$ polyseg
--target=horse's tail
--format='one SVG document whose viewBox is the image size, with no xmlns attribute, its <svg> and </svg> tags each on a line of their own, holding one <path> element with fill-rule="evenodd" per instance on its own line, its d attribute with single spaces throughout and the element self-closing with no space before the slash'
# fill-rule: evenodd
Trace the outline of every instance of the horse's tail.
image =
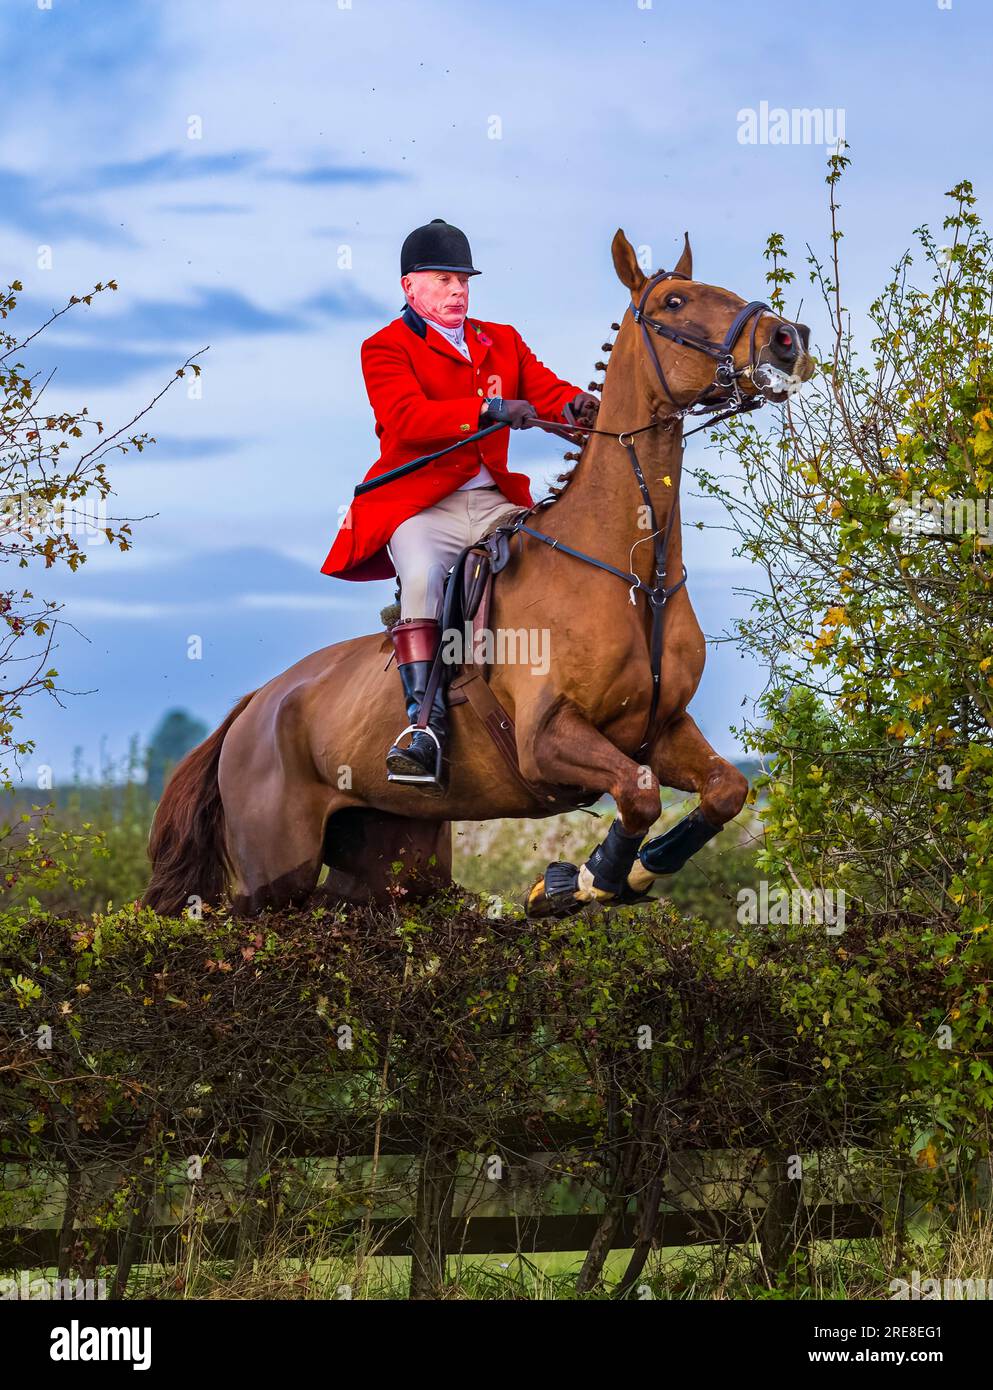
<svg viewBox="0 0 993 1390">
<path fill-rule="evenodd" d="M 194 894 L 205 904 L 215 905 L 226 891 L 230 870 L 224 835 L 224 816 L 217 775 L 221 748 L 228 729 L 247 706 L 255 691 L 241 697 L 218 728 L 179 762 L 172 773 L 155 812 L 147 849 L 153 870 L 142 903 L 164 915 L 179 915 Z"/>
</svg>

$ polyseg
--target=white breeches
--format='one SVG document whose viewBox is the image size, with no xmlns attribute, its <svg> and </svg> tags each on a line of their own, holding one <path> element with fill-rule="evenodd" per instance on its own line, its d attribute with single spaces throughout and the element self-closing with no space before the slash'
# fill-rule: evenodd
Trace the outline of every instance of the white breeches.
<svg viewBox="0 0 993 1390">
<path fill-rule="evenodd" d="M 401 523 L 393 534 L 387 548 L 401 583 L 401 619 L 440 617 L 444 579 L 459 552 L 494 528 L 503 519 L 524 509 L 519 504 L 511 503 L 496 486 L 459 490 Z"/>
</svg>

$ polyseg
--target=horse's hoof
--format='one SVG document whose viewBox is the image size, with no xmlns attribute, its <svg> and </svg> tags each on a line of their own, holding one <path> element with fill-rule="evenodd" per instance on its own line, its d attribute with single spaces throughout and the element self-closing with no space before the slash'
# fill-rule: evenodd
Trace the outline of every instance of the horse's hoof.
<svg viewBox="0 0 993 1390">
<path fill-rule="evenodd" d="M 561 915 L 555 909 L 546 895 L 544 878 L 540 878 L 532 886 L 526 896 L 524 905 L 526 917 L 530 919 L 540 919 Z"/>
<path fill-rule="evenodd" d="M 575 865 L 560 861 L 547 866 L 545 873 L 531 888 L 525 902 L 526 915 L 531 918 L 566 917 L 578 911 L 584 905 L 576 897 L 579 871 Z"/>
<path fill-rule="evenodd" d="M 626 885 L 620 894 L 615 897 L 611 906 L 631 906 L 651 903 L 655 900 L 646 893 L 640 893 L 636 892 Z"/>
</svg>

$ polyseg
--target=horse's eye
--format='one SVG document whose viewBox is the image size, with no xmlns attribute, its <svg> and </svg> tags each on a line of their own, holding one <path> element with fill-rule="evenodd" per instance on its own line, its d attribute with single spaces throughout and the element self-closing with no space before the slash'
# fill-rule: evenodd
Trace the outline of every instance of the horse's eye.
<svg viewBox="0 0 993 1390">
<path fill-rule="evenodd" d="M 683 306 L 684 301 L 682 297 L 676 294 L 669 295 L 665 302 L 665 307 L 669 309 L 677 309 Z"/>
</svg>

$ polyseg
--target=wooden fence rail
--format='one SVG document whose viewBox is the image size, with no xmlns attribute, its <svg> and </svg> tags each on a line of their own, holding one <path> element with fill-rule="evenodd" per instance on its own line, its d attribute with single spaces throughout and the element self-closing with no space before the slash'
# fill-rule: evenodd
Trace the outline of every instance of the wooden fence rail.
<svg viewBox="0 0 993 1390">
<path fill-rule="evenodd" d="M 484 1216 L 456 1222 L 446 1243 L 448 1255 L 523 1254 L 587 1250 L 600 1220 L 599 1213 L 532 1217 Z M 413 1254 L 413 1220 L 408 1217 L 359 1219 L 336 1223 L 333 1229 L 312 1234 L 294 1232 L 290 1223 L 280 1223 L 275 1232 L 297 1258 L 324 1252 L 332 1245 L 346 1251 L 361 1236 L 377 1255 L 403 1256 Z M 744 1244 L 757 1240 L 756 1225 L 762 1209 L 752 1209 L 751 1219 L 747 1212 L 662 1213 L 655 1242 L 659 1248 L 712 1244 Z M 0 1269 L 54 1268 L 58 1262 L 59 1228 L 0 1228 Z M 805 1234 L 818 1241 L 878 1237 L 878 1220 L 858 1204 L 821 1204 L 806 1209 Z M 184 1228 L 176 1225 L 156 1225 L 147 1231 L 147 1263 L 171 1263 L 184 1257 Z M 197 1228 L 208 1259 L 234 1259 L 238 1247 L 239 1222 L 208 1222 Z M 81 1229 L 75 1233 L 78 1240 L 103 1244 L 106 1263 L 118 1262 L 127 1233 Z M 630 1249 L 634 1239 L 635 1215 L 623 1217 L 615 1248 Z"/>
<path fill-rule="evenodd" d="M 532 1201 L 525 1212 L 495 1215 L 457 1211 L 455 1201 L 458 1143 L 445 1136 L 433 1165 L 421 1129 L 393 1116 L 378 1131 L 380 1162 L 420 1155 L 413 1215 L 334 1218 L 325 1223 L 301 1215 L 279 1216 L 251 1208 L 239 1219 L 154 1217 L 149 1194 L 138 1202 L 143 1209 L 126 1231 L 76 1225 L 70 1214 L 60 1226 L 21 1224 L 0 1229 L 0 1271 L 57 1268 L 61 1274 L 82 1264 L 116 1265 L 115 1295 L 123 1292 L 133 1266 L 181 1264 L 194 1239 L 201 1260 L 233 1261 L 241 1269 L 267 1246 L 302 1260 L 361 1250 L 364 1255 L 411 1256 L 411 1296 L 428 1297 L 443 1283 L 448 1256 L 586 1251 L 602 1236 L 603 1212 L 556 1214 L 536 1212 Z M 654 1248 L 758 1243 L 763 1251 L 785 1252 L 811 1241 L 876 1238 L 882 1233 L 874 1204 L 840 1200 L 806 1205 L 795 1183 L 776 1178 L 768 1202 L 748 1206 L 740 1196 L 735 1210 L 681 1203 L 663 1191 L 650 1237 Z M 214 1160 L 243 1162 L 247 1188 L 253 1171 L 285 1159 L 355 1160 L 373 1152 L 363 1125 L 345 1132 L 322 1128 L 318 1135 L 266 1124 L 263 1150 L 256 1154 L 251 1132 L 228 1134 L 219 1148 L 216 1134 L 187 1133 L 175 1141 L 175 1160 L 197 1150 L 199 1138 Z M 478 1139 L 471 1152 L 498 1154 L 511 1161 L 543 1157 L 550 1172 L 553 1158 L 593 1156 L 604 1146 L 588 1125 L 551 1121 L 507 1128 L 488 1145 Z M 76 1132 L 66 1154 L 77 1181 L 90 1160 L 102 1167 L 134 1154 L 135 1134 L 102 1131 L 86 1140 Z M 629 1250 L 646 1237 L 636 1212 L 624 1210 L 609 1238 L 613 1250 Z M 679 1168 L 682 1159 L 698 1165 L 707 1151 L 697 1149 L 669 1154 L 668 1172 Z M 727 1171 L 695 1176 L 706 1184 L 741 1182 Z M 17 1166 L 18 1157 L 7 1151 L 0 1162 Z M 718 1168 L 730 1151 L 720 1149 Z M 23 1155 L 20 1163 L 33 1167 L 32 1158 Z"/>
</svg>

